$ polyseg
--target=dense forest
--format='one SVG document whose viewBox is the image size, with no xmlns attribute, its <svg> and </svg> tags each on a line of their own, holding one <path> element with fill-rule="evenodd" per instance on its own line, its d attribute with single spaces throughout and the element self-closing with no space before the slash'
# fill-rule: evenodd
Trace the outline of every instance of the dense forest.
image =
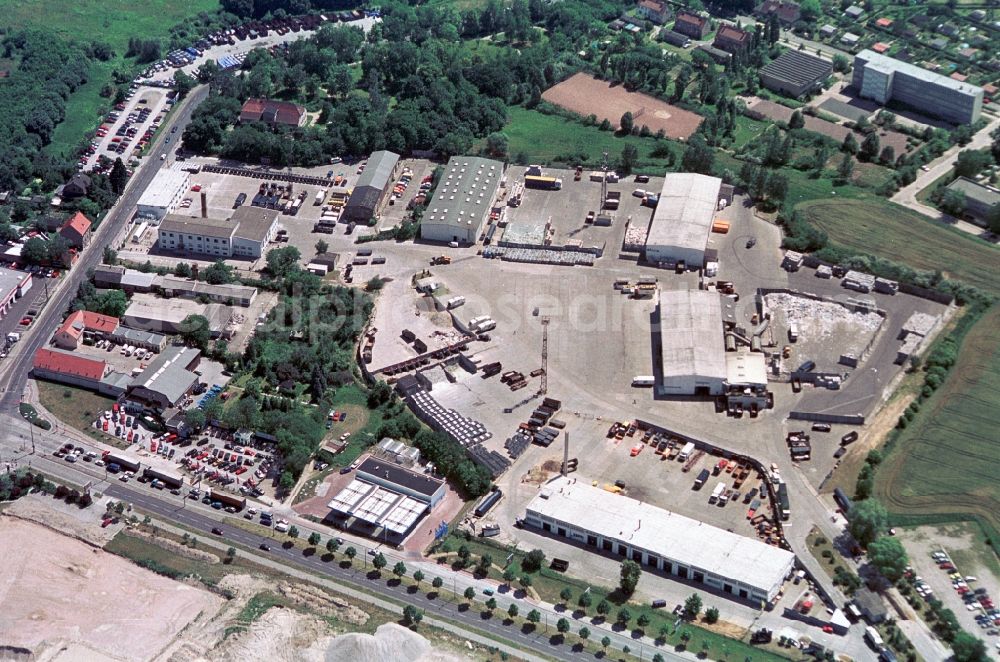
<svg viewBox="0 0 1000 662">
<path fill-rule="evenodd" d="M 16 63 L 0 87 L 0 190 L 12 190 L 19 193 L 37 177 L 40 191 L 48 191 L 62 183 L 72 168 L 72 164 L 55 162 L 48 158 L 42 149 L 50 142 L 53 130 L 65 118 L 66 98 L 86 81 L 91 59 L 86 50 L 40 32 L 25 31 L 8 35 L 2 40 L 3 57 Z"/>
</svg>

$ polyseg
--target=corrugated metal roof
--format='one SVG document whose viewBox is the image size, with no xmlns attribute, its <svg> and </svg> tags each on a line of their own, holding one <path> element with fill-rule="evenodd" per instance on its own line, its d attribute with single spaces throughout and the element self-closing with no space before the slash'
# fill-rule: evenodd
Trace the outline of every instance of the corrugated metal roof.
<svg viewBox="0 0 1000 662">
<path fill-rule="evenodd" d="M 442 176 L 428 210 L 422 222 L 426 224 L 478 229 L 486 217 L 503 173 L 503 163 L 479 157 L 455 156 L 450 159 Z"/>
<path fill-rule="evenodd" d="M 655 212 L 652 217 L 645 246 L 675 247 L 703 251 L 707 245 L 722 183 L 722 179 L 694 173 L 668 173 L 665 177 Z"/>
<path fill-rule="evenodd" d="M 720 295 L 714 292 L 695 290 L 661 290 L 659 295 L 660 331 L 662 346 L 662 370 L 664 379 L 693 376 L 723 380 L 727 378 L 726 356 L 723 338 L 722 309 Z"/>
</svg>

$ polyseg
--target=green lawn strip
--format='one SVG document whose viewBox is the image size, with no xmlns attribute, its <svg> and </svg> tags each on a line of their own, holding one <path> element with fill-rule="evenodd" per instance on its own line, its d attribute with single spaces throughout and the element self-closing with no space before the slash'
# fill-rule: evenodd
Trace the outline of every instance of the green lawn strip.
<svg viewBox="0 0 1000 662">
<path fill-rule="evenodd" d="M 97 128 L 103 116 L 112 105 L 111 99 L 102 97 L 99 92 L 111 79 L 113 69 L 127 69 L 127 63 L 121 58 L 114 58 L 106 62 L 95 61 L 91 64 L 88 81 L 73 92 L 67 99 L 65 118 L 53 130 L 51 142 L 44 148 L 47 153 L 54 156 L 58 155 L 67 156 L 92 132 Z"/>
<path fill-rule="evenodd" d="M 951 181 L 954 177 L 954 170 L 949 170 L 949 171 L 924 188 L 919 191 L 916 196 L 917 201 L 923 204 L 933 207 L 935 206 L 930 200 L 931 194 L 936 190 L 938 186 Z"/>
<path fill-rule="evenodd" d="M 867 195 L 846 201 L 839 188 L 836 198 L 815 195 L 795 206 L 810 223 L 827 233 L 832 243 L 857 251 L 873 255 L 925 271 L 940 270 L 947 276 L 991 292 L 1000 292 L 1000 254 L 996 247 L 959 230 L 934 223 L 922 215 L 884 199 Z"/>
<path fill-rule="evenodd" d="M 668 168 L 666 159 L 651 156 L 650 152 L 656 147 L 659 141 L 652 137 L 646 138 L 635 136 L 616 136 L 612 131 L 602 131 L 595 126 L 586 126 L 579 122 L 556 115 L 548 115 L 537 111 L 515 106 L 508 108 L 508 123 L 502 131 L 508 138 L 508 153 L 512 156 L 525 156 L 527 161 L 571 166 L 581 162 L 592 168 L 601 164 L 603 151 L 607 151 L 609 161 L 612 166 L 617 162 L 625 145 L 632 145 L 637 148 L 640 170 L 660 174 Z M 670 143 L 677 155 L 681 154 L 682 145 Z"/>
<path fill-rule="evenodd" d="M 606 599 L 612 607 L 606 619 L 613 623 L 620 608 L 626 606 L 632 617 L 629 628 L 636 629 L 636 621 L 642 614 L 649 619 L 649 625 L 640 629 L 648 636 L 656 638 L 664 627 L 668 633 L 663 645 L 686 648 L 698 653 L 706 652 L 711 659 L 729 659 L 778 660 L 788 659 L 783 655 L 730 638 L 687 622 L 676 624 L 676 618 L 671 613 L 653 609 L 649 605 L 625 602 L 617 592 L 601 586 L 595 586 L 544 567 L 540 571 L 530 574 L 532 581 L 531 586 L 543 601 L 555 604 L 563 604 L 560 594 L 566 588 L 570 589 L 572 596 L 567 607 L 568 614 L 581 609 L 578 605 L 579 597 L 587 590 L 591 598 L 591 606 L 583 611 L 587 616 L 598 617 L 597 604 Z M 463 544 L 471 551 L 473 564 L 483 554 L 491 555 L 494 566 L 502 566 L 508 554 L 514 554 L 510 566 L 518 579 L 523 573 L 520 564 L 525 556 L 524 552 L 497 545 L 482 539 L 465 540 L 462 536 L 453 533 L 443 540 L 453 553 Z M 503 583 L 502 572 L 493 567 L 487 577 Z M 453 555 L 446 560 L 450 563 L 458 559 Z M 520 590 L 516 578 L 512 588 Z"/>
<path fill-rule="evenodd" d="M 845 581 L 849 576 L 857 580 L 859 586 L 861 581 L 857 577 L 856 573 L 847 566 L 841 563 L 843 560 L 840 554 L 833 546 L 830 540 L 823 535 L 818 529 L 813 528 L 807 536 L 806 543 L 811 553 L 819 564 L 833 581 L 835 585 L 839 585 L 846 594 L 853 594 L 854 590 L 851 586 L 845 585 Z"/>
</svg>

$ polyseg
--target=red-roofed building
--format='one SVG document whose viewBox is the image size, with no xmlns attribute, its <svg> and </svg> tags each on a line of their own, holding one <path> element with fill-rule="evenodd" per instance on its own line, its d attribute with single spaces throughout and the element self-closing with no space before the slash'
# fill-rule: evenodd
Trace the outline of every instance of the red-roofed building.
<svg viewBox="0 0 1000 662">
<path fill-rule="evenodd" d="M 272 125 L 301 126 L 306 118 L 306 113 L 303 107 L 288 102 L 250 98 L 242 106 L 239 121 L 244 122 L 260 121 Z"/>
<path fill-rule="evenodd" d="M 876 20 L 875 24 L 877 27 L 885 29 L 891 27 L 893 24 L 893 20 L 885 17 L 883 17 Z"/>
<path fill-rule="evenodd" d="M 84 356 L 73 352 L 42 347 L 37 350 L 34 359 L 32 369 L 32 375 L 36 378 L 70 384 L 94 390 L 99 389 L 101 381 L 108 372 L 108 367 L 105 361 Z"/>
<path fill-rule="evenodd" d="M 878 53 L 883 54 L 890 49 L 890 45 L 882 42 L 878 42 L 872 45 L 872 50 Z"/>
<path fill-rule="evenodd" d="M 785 25 L 790 25 L 800 20 L 801 16 L 801 12 L 800 5 L 796 2 L 789 0 L 766 0 L 758 6 L 755 11 L 758 16 L 765 18 L 771 15 L 775 15 L 779 22 Z"/>
<path fill-rule="evenodd" d="M 663 24 L 670 18 L 670 9 L 668 3 L 664 0 L 638 0 L 637 6 L 637 10 L 639 14 L 648 20 L 659 25 Z"/>
<path fill-rule="evenodd" d="M 692 39 L 703 39 L 709 30 L 709 24 L 707 19 L 692 13 L 682 11 L 678 13 L 672 30 L 687 36 Z"/>
<path fill-rule="evenodd" d="M 992 98 L 997 93 L 999 88 L 995 85 L 991 83 L 988 83 L 982 86 L 984 93 L 987 97 Z"/>
<path fill-rule="evenodd" d="M 82 213 L 76 212 L 60 227 L 59 234 L 69 241 L 71 245 L 79 249 L 85 248 L 89 243 L 91 235 L 92 222 Z"/>
<path fill-rule="evenodd" d="M 73 313 L 68 316 L 63 324 L 56 332 L 53 338 L 54 344 L 58 347 L 71 350 L 77 348 L 85 335 L 96 336 L 100 339 L 113 334 L 118 327 L 120 321 L 115 317 L 82 310 Z"/>
<path fill-rule="evenodd" d="M 723 25 L 718 31 L 713 46 L 718 49 L 734 54 L 734 55 L 744 53 L 749 48 L 751 40 L 751 34 L 732 25 Z"/>
<path fill-rule="evenodd" d="M 957 72 L 953 72 L 949 77 L 959 82 L 965 82 L 968 78 L 968 76 Z"/>
</svg>

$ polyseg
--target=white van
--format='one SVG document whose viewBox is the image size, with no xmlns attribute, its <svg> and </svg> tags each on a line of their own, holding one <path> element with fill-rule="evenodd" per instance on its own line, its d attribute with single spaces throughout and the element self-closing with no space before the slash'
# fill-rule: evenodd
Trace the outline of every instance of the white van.
<svg viewBox="0 0 1000 662">
<path fill-rule="evenodd" d="M 632 381 L 632 387 L 651 387 L 655 385 L 655 380 L 654 376 L 640 375 L 642 376 L 635 376 Z"/>
<path fill-rule="evenodd" d="M 796 322 L 790 322 L 788 330 L 788 334 L 789 340 L 793 342 L 797 341 L 799 335 L 798 326 Z"/>
</svg>

